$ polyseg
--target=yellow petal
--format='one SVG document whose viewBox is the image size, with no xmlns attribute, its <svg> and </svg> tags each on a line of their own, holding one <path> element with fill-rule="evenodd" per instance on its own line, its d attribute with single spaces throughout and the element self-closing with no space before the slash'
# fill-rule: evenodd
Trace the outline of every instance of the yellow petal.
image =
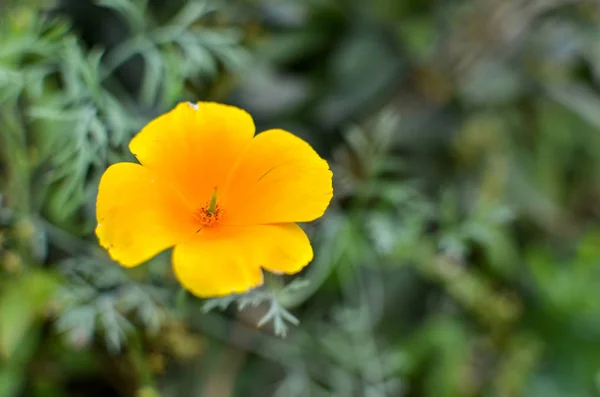
<svg viewBox="0 0 600 397">
<path fill-rule="evenodd" d="M 210 200 L 215 188 L 222 186 L 239 156 L 251 141 L 255 131 L 253 120 L 248 113 L 236 107 L 216 103 L 200 102 L 196 104 L 181 103 L 172 110 L 149 123 L 130 143 L 130 150 L 144 166 L 165 177 L 183 196 L 190 207 L 199 208 L 203 206 Z"/>
<path fill-rule="evenodd" d="M 198 228 L 197 220 L 193 219 L 193 214 L 180 197 L 164 183 L 162 179 L 140 165 L 132 163 L 120 163 L 110 166 L 101 178 L 96 209 L 98 224 L 96 231 L 100 244 L 107 249 L 112 258 L 125 266 L 135 266 L 149 259 L 158 253 L 180 242 L 185 241 L 195 234 Z"/>
<path fill-rule="evenodd" d="M 298 272 L 312 260 L 313 254 L 312 248 L 306 235 L 298 225 L 291 223 L 289 224 L 246 226 L 220 226 L 203 228 L 192 241 L 175 247 L 173 255 L 174 272 L 178 280 L 187 290 L 200 297 L 220 296 L 247 291 L 262 284 L 264 278 L 260 267 L 273 272 L 281 272 L 291 274 Z"/>
<path fill-rule="evenodd" d="M 323 214 L 333 196 L 332 181 L 332 174 L 326 161 L 319 157 L 309 144 L 288 132 L 281 130 L 269 130 L 257 135 L 239 160 L 229 179 L 223 194 L 224 223 L 230 225 L 245 225 L 312 221 Z"/>
</svg>

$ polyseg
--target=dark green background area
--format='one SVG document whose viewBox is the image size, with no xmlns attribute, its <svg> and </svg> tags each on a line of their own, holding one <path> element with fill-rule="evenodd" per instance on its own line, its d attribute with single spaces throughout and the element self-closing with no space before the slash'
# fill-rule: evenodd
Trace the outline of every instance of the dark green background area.
<svg viewBox="0 0 600 397">
<path fill-rule="evenodd" d="M 364 397 L 592 397 L 600 394 L 600 4 L 590 0 L 333 0 L 145 1 L 141 0 L 55 1 L 29 0 L 0 3 L 0 397 L 157 397 Z M 245 296 L 203 301 L 185 293 L 173 278 L 168 251 L 135 269 L 124 269 L 113 263 L 95 239 L 95 200 L 99 178 L 110 163 L 134 160 L 126 146 L 145 123 L 184 100 L 225 102 L 249 110 L 259 130 L 282 127 L 309 141 L 333 169 L 335 197 L 324 217 L 304 227 L 314 244 L 315 260 L 297 277 L 270 277 L 264 289 Z"/>
</svg>

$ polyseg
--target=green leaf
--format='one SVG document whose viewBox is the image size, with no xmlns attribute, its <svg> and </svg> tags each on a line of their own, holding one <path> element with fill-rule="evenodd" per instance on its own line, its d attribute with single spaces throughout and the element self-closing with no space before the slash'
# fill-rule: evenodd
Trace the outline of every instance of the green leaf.
<svg viewBox="0 0 600 397">
<path fill-rule="evenodd" d="M 51 298 L 58 287 L 58 279 L 49 273 L 34 271 L 27 274 L 9 284 L 0 298 L 0 355 L 6 358 L 10 358 L 25 336 L 47 309 Z"/>
<path fill-rule="evenodd" d="M 146 19 L 145 15 L 147 4 L 147 0 L 130 1 L 132 0 L 98 0 L 96 4 L 103 7 L 110 8 L 122 16 L 126 21 L 130 29 L 135 33 L 142 32 L 146 26 Z"/>
</svg>

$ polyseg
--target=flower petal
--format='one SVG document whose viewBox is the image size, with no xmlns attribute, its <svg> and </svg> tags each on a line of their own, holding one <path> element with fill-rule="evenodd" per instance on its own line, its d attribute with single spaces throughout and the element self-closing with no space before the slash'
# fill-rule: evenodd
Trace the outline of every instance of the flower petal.
<svg viewBox="0 0 600 397">
<path fill-rule="evenodd" d="M 262 267 L 270 271 L 292 274 L 298 272 L 312 260 L 313 254 L 312 248 L 306 235 L 298 225 L 291 223 L 289 224 L 246 226 L 221 226 L 206 228 L 199 232 L 196 238 L 189 242 L 175 247 L 173 255 L 174 273 L 181 284 L 192 293 L 200 297 L 212 297 L 245 292 L 263 283 Z"/>
<path fill-rule="evenodd" d="M 326 161 L 319 157 L 309 144 L 288 132 L 281 130 L 268 130 L 257 135 L 239 160 L 228 181 L 223 197 L 222 206 L 225 212 L 223 223 L 230 225 L 246 225 L 312 221 L 323 214 L 333 195 L 332 174 Z"/>
<path fill-rule="evenodd" d="M 113 259 L 128 267 L 137 265 L 179 242 L 187 240 L 196 233 L 198 226 L 192 215 L 193 214 L 185 205 L 182 199 L 159 178 L 154 176 L 151 171 L 137 164 L 131 163 L 118 163 L 109 167 L 101 178 L 96 209 L 98 224 L 96 231 L 100 244 L 107 249 Z"/>
<path fill-rule="evenodd" d="M 183 196 L 191 207 L 198 208 L 206 204 L 210 199 L 215 187 L 222 186 L 237 159 L 251 141 L 255 131 L 254 123 L 251 116 L 243 110 L 232 106 L 206 102 L 200 102 L 196 104 L 181 103 L 172 110 L 150 122 L 130 143 L 130 150 L 144 166 L 166 177 Z"/>
</svg>

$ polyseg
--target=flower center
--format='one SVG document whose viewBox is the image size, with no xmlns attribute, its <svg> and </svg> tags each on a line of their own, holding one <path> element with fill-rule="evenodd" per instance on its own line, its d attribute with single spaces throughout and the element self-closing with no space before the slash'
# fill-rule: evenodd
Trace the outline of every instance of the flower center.
<svg viewBox="0 0 600 397">
<path fill-rule="evenodd" d="M 211 225 L 216 222 L 221 218 L 223 211 L 217 203 L 217 188 L 215 187 L 210 201 L 204 206 L 196 211 L 195 215 L 200 221 L 203 225 L 203 227 Z"/>
<path fill-rule="evenodd" d="M 195 215 L 204 226 L 209 226 L 213 224 L 219 220 L 223 214 L 223 210 L 222 210 L 217 203 L 212 210 L 209 205 L 203 207 L 196 211 Z"/>
</svg>

